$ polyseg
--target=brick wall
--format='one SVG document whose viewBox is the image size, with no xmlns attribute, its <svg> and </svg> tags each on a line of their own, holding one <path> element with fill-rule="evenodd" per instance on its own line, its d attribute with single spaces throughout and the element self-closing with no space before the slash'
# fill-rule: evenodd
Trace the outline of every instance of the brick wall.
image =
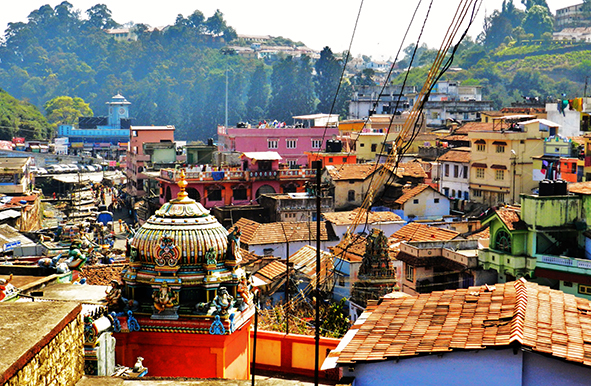
<svg viewBox="0 0 591 386">
<path fill-rule="evenodd" d="M 79 314 L 78 317 L 65 326 L 56 336 L 40 349 L 40 351 L 11 378 L 8 381 L 5 385 L 12 386 L 46 385 L 51 386 L 66 386 L 75 385 L 83 375 L 84 369 L 83 346 L 84 339 L 83 334 L 83 325 L 82 318 Z"/>
</svg>

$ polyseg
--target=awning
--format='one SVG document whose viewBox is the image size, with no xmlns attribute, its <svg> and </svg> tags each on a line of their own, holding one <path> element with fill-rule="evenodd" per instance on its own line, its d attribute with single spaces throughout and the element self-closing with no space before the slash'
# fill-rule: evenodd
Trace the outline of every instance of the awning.
<svg viewBox="0 0 591 386">
<path fill-rule="evenodd" d="M 493 164 L 491 167 L 491 169 L 502 170 L 507 170 L 507 167 L 503 165 L 499 165 Z"/>
<path fill-rule="evenodd" d="M 478 140 L 477 140 L 473 143 L 478 144 L 486 144 L 486 142 L 484 140 L 480 139 Z"/>
<path fill-rule="evenodd" d="M 243 153 L 244 156 L 248 158 L 253 159 L 257 161 L 264 160 L 280 160 L 283 158 L 278 154 L 280 153 L 272 151 L 268 151 L 266 152 L 247 152 Z"/>
<path fill-rule="evenodd" d="M 507 143 L 503 141 L 495 141 L 494 140 L 493 145 L 496 145 L 507 146 Z"/>
<path fill-rule="evenodd" d="M 21 216 L 21 213 L 18 211 L 11 209 L 7 209 L 9 210 L 0 211 L 0 221 L 15 218 L 17 218 Z"/>
<path fill-rule="evenodd" d="M 472 167 L 479 168 L 487 168 L 487 164 L 483 163 L 474 163 L 473 162 Z"/>
</svg>

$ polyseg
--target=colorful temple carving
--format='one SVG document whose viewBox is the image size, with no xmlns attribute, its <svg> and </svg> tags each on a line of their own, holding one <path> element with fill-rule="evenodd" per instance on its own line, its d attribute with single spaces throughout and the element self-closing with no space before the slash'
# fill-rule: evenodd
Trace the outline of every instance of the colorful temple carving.
<svg viewBox="0 0 591 386">
<path fill-rule="evenodd" d="M 358 281 L 354 283 L 351 296 L 353 301 L 357 304 L 366 307 L 368 300 L 377 300 L 381 297 L 398 289 L 396 275 L 396 271 L 393 265 L 387 238 L 380 229 L 374 228 L 368 236 L 366 240 L 366 248 L 358 274 Z"/>
<path fill-rule="evenodd" d="M 130 260 L 129 268 L 123 272 L 123 288 L 120 295 L 125 299 L 120 302 L 110 299 L 110 304 L 123 304 L 125 309 L 117 311 L 128 311 L 132 306 L 140 327 L 139 331 L 131 332 L 122 318 L 122 332 L 117 335 L 117 360 L 131 365 L 139 355 L 145 358 L 144 363 L 153 376 L 169 376 L 233 378 L 244 379 L 249 377 L 249 329 L 254 310 L 250 287 L 244 272 L 238 265 L 241 259 L 239 252 L 239 231 L 231 234 L 200 204 L 187 196 L 185 189 L 187 184 L 183 170 L 178 185 L 180 189 L 178 197 L 163 205 L 135 234 L 129 242 L 128 252 Z"/>
</svg>

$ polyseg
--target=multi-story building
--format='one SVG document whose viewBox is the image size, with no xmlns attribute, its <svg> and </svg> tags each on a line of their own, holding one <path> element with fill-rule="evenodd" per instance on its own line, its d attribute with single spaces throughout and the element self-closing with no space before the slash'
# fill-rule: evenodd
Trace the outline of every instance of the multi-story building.
<svg viewBox="0 0 591 386">
<path fill-rule="evenodd" d="M 139 197 L 145 195 L 144 184 L 144 180 L 150 178 L 145 172 L 150 160 L 150 155 L 144 152 L 144 143 L 152 142 L 173 143 L 175 126 L 167 125 L 169 126 L 132 126 L 130 130 L 132 135 L 129 138 L 129 148 L 127 154 L 127 169 L 126 169 L 128 193 L 132 196 Z M 171 195 L 168 199 L 172 199 Z"/>
<path fill-rule="evenodd" d="M 491 206 L 501 203 L 515 203 L 518 199 L 520 193 L 529 193 L 537 186 L 537 182 L 532 180 L 533 166 L 533 161 L 532 157 L 542 155 L 544 151 L 544 140 L 549 134 L 549 128 L 537 119 L 523 122 L 513 121 L 511 117 L 505 117 L 492 123 L 492 129 L 484 131 L 470 131 L 468 136 L 472 144 L 469 178 L 470 188 L 470 196 L 473 201 Z"/>
<path fill-rule="evenodd" d="M 314 169 L 296 169 L 280 168 L 279 161 L 283 158 L 276 152 L 245 152 L 241 158 L 241 166 L 230 167 L 232 166 L 217 167 L 209 165 L 191 165 L 186 168 L 187 194 L 193 199 L 199 202 L 206 208 L 211 208 L 215 206 L 244 205 L 254 203 L 262 194 L 275 193 L 288 193 L 305 192 L 306 183 L 314 180 L 316 173 Z M 158 178 L 160 185 L 160 204 L 165 203 L 179 191 L 180 170 L 174 169 L 162 169 Z"/>
<path fill-rule="evenodd" d="M 556 11 L 554 23 L 554 28 L 558 31 L 564 28 L 569 27 L 576 27 L 584 25 L 588 25 L 589 23 L 585 18 L 583 7 L 584 6 L 584 2 L 582 3 L 558 9 Z"/>
<path fill-rule="evenodd" d="M 427 126 L 441 126 L 446 124 L 451 119 L 463 122 L 474 121 L 479 121 L 481 112 L 484 111 L 489 111 L 493 109 L 493 101 L 482 101 L 482 86 L 461 86 L 459 82 L 455 81 L 440 81 L 435 86 L 425 104 L 423 109 Z M 417 97 L 414 95 L 408 95 L 412 100 Z"/>
<path fill-rule="evenodd" d="M 58 137 L 67 137 L 71 148 L 83 150 L 103 149 L 110 150 L 113 145 L 116 149 L 121 146 L 126 147 L 128 141 L 130 136 L 131 119 L 129 117 L 129 107 L 130 103 L 122 95 L 116 94 L 108 103 L 108 116 L 104 117 L 79 117 L 78 122 L 78 128 L 71 125 L 60 125 L 58 128 Z"/>
<path fill-rule="evenodd" d="M 307 162 L 306 152 L 322 151 L 323 140 L 338 136 L 338 115 L 332 114 L 314 114 L 312 115 L 294 116 L 295 124 L 289 126 L 284 122 L 262 122 L 255 127 L 245 124 L 240 124 L 236 127 L 218 126 L 218 145 L 219 151 L 260 152 L 273 151 L 278 153 L 289 166 L 305 166 Z"/>
<path fill-rule="evenodd" d="M 438 170 L 440 174 L 438 177 L 440 189 L 438 190 L 451 199 L 470 200 L 469 187 L 471 148 L 455 148 L 440 156 L 438 160 L 439 166 Z"/>
<path fill-rule="evenodd" d="M 391 114 L 398 113 L 409 110 L 412 104 L 405 93 L 416 93 L 415 87 L 409 88 L 403 91 L 401 86 L 390 85 L 386 87 L 363 85 L 361 86 L 355 86 L 349 105 L 349 119 L 365 119 L 376 114 Z"/>
</svg>

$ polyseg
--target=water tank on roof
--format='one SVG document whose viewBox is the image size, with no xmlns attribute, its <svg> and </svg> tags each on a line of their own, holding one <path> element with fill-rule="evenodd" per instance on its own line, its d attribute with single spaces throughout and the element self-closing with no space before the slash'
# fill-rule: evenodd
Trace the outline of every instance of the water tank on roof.
<svg viewBox="0 0 591 386">
<path fill-rule="evenodd" d="M 332 140 L 327 140 L 326 147 L 326 152 L 335 153 L 341 152 L 342 150 L 342 142 L 339 140 L 334 140 L 330 139 Z"/>
<path fill-rule="evenodd" d="M 567 186 L 567 182 L 563 180 L 558 180 L 554 181 L 554 195 L 567 195 L 568 193 Z"/>
<path fill-rule="evenodd" d="M 540 197 L 545 196 L 552 196 L 555 194 L 554 191 L 554 181 L 545 179 L 546 180 L 540 181 L 539 188 L 539 195 Z"/>
</svg>

